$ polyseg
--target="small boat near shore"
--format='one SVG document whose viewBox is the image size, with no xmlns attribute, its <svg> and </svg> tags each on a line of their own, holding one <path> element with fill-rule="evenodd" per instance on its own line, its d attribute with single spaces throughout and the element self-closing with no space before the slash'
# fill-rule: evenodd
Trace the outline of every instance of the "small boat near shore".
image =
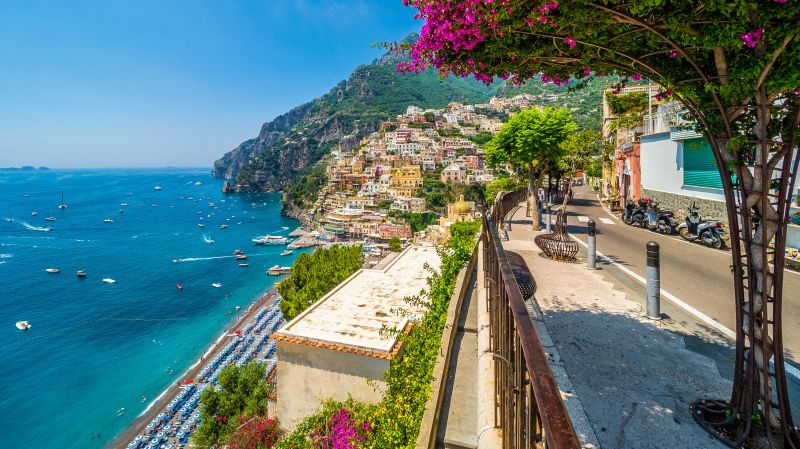
<svg viewBox="0 0 800 449">
<path fill-rule="evenodd" d="M 37 216 L 38 214 L 38 212 L 34 211 L 32 211 L 31 216 Z"/>
<path fill-rule="evenodd" d="M 225 229 L 229 226 L 226 224 L 221 224 L 220 227 L 220 229 Z"/>
<path fill-rule="evenodd" d="M 66 209 L 67 207 L 67 206 L 64 201 L 64 196 L 62 192 L 61 204 L 58 205 L 58 208 L 61 209 Z"/>
<path fill-rule="evenodd" d="M 159 191 L 163 190 L 162 189 L 162 187 L 158 185 L 157 184 L 154 188 L 154 190 Z"/>
<path fill-rule="evenodd" d="M 56 221 L 56 218 L 51 216 L 50 217 L 46 217 L 45 220 L 45 221 L 49 221 L 53 222 Z"/>
<path fill-rule="evenodd" d="M 180 284 L 176 284 L 176 289 L 180 291 L 181 291 L 185 288 Z"/>
<path fill-rule="evenodd" d="M 79 278 L 85 278 L 87 274 L 86 271 L 82 270 L 80 270 L 76 272 L 76 276 Z"/>
<path fill-rule="evenodd" d="M 48 268 L 44 270 L 49 273 L 60 273 L 60 269 L 56 268 Z"/>
<path fill-rule="evenodd" d="M 17 329 L 22 330 L 27 330 L 31 328 L 32 326 L 28 323 L 30 322 L 26 321 L 22 320 L 24 321 L 17 321 L 15 325 Z"/>
<path fill-rule="evenodd" d="M 102 282 L 109 284 L 115 284 L 116 282 L 117 281 L 111 278 L 104 278 L 103 280 L 102 278 Z"/>
<path fill-rule="evenodd" d="M 203 228 L 206 226 L 202 223 L 200 223 L 199 222 L 198 227 Z"/>
<path fill-rule="evenodd" d="M 235 257 L 236 260 L 245 260 L 249 257 L 248 256 L 242 253 L 238 254 Z"/>
<path fill-rule="evenodd" d="M 220 283 L 211 283 L 212 287 L 217 288 L 221 288 L 222 286 L 222 284 Z"/>
<path fill-rule="evenodd" d="M 289 274 L 291 270 L 291 267 L 284 267 L 277 265 L 275 265 L 267 270 L 267 274 L 269 275 L 276 276 L 285 274 Z"/>
<path fill-rule="evenodd" d="M 238 265 L 241 267 L 247 267 L 250 265 L 247 263 L 239 263 Z"/>
<path fill-rule="evenodd" d="M 292 250 L 288 250 L 288 249 L 281 252 L 280 255 L 283 256 L 291 255 L 293 252 Z"/>
<path fill-rule="evenodd" d="M 103 220 L 104 223 L 114 223 L 114 220 L 109 218 Z"/>
<path fill-rule="evenodd" d="M 284 245 L 288 243 L 288 239 L 281 236 L 266 235 L 258 237 L 251 240 L 257 245 Z"/>
</svg>

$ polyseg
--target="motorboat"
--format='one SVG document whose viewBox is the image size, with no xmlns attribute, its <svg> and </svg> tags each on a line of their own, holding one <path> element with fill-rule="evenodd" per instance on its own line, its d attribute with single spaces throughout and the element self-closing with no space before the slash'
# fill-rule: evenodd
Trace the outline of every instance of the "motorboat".
<svg viewBox="0 0 800 449">
<path fill-rule="evenodd" d="M 172 262 L 175 263 L 179 263 L 183 261 L 184 260 L 179 258 L 177 259 L 173 259 Z"/>
<path fill-rule="evenodd" d="M 212 287 L 217 288 L 221 288 L 222 286 L 222 284 L 220 283 L 212 283 Z"/>
<path fill-rule="evenodd" d="M 154 188 L 154 190 L 158 191 L 162 190 L 162 187 L 158 185 L 157 184 Z"/>
<path fill-rule="evenodd" d="M 108 219 L 104 219 L 103 222 L 108 223 L 114 223 L 114 220 L 113 220 L 109 218 Z"/>
<path fill-rule="evenodd" d="M 86 271 L 82 270 L 78 270 L 76 274 L 78 278 L 85 278 L 87 274 Z"/>
<path fill-rule="evenodd" d="M 64 196 L 62 192 L 62 195 L 61 204 L 58 205 L 58 208 L 61 209 L 66 209 L 67 207 L 67 206 L 64 202 Z"/>
<path fill-rule="evenodd" d="M 23 321 L 25 320 L 16 322 L 16 328 L 20 330 L 27 330 L 31 328 L 31 326 L 28 321 Z"/>
<path fill-rule="evenodd" d="M 221 224 L 220 227 L 220 229 L 225 229 L 229 226 L 226 224 Z"/>
<path fill-rule="evenodd" d="M 247 255 L 240 253 L 235 256 L 236 260 L 245 260 L 249 257 Z"/>
<path fill-rule="evenodd" d="M 202 182 L 198 181 L 193 184 L 197 187 L 202 186 Z"/>
<path fill-rule="evenodd" d="M 206 226 L 202 223 L 200 223 L 197 225 L 201 228 L 203 228 Z"/>
<path fill-rule="evenodd" d="M 285 250 L 281 252 L 280 255 L 283 256 L 291 255 L 294 252 L 291 250 Z"/>
<path fill-rule="evenodd" d="M 282 267 L 278 265 L 275 265 L 267 270 L 267 274 L 275 276 L 290 273 L 291 269 L 291 267 Z"/>
<path fill-rule="evenodd" d="M 266 235 L 259 237 L 251 240 L 257 245 L 284 245 L 289 242 L 285 237 L 279 236 Z"/>
<path fill-rule="evenodd" d="M 44 270 L 49 273 L 60 273 L 60 269 L 56 268 L 48 268 Z"/>
<path fill-rule="evenodd" d="M 205 240 L 207 242 L 205 243 L 211 244 L 215 243 L 215 240 L 211 239 Z"/>
<path fill-rule="evenodd" d="M 50 217 L 46 217 L 45 220 L 48 221 L 56 221 L 56 218 L 51 216 Z"/>
<path fill-rule="evenodd" d="M 239 263 L 238 265 L 241 267 L 247 267 L 250 265 L 247 263 Z"/>
<path fill-rule="evenodd" d="M 122 214 L 124 213 L 124 209 L 119 209 L 119 213 Z"/>
<path fill-rule="evenodd" d="M 239 255 L 244 253 L 240 250 L 234 250 L 233 254 L 235 255 Z"/>
<path fill-rule="evenodd" d="M 125 207 L 129 206 L 129 203 L 121 203 L 120 206 Z"/>
<path fill-rule="evenodd" d="M 184 287 L 180 284 L 176 284 L 176 289 L 180 290 L 182 291 Z"/>
<path fill-rule="evenodd" d="M 31 213 L 31 216 L 37 216 L 38 214 L 38 212 L 34 211 Z"/>
<path fill-rule="evenodd" d="M 103 281 L 102 282 L 109 284 L 113 284 L 117 282 L 114 279 L 110 278 L 105 278 L 101 280 Z"/>
<path fill-rule="evenodd" d="M 241 309 L 241 306 L 237 306 L 239 305 L 235 306 L 235 310 L 237 311 Z"/>
<path fill-rule="evenodd" d="M 8 216 L 5 220 L 10 223 L 14 221 L 13 218 L 9 217 Z"/>
</svg>

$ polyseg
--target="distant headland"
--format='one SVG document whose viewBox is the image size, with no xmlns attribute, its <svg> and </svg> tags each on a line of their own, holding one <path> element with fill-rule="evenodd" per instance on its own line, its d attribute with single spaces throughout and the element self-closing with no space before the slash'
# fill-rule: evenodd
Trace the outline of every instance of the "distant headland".
<svg viewBox="0 0 800 449">
<path fill-rule="evenodd" d="M 0 171 L 23 171 L 44 170 L 44 171 L 51 170 L 47 167 L 41 166 L 40 167 L 30 166 L 22 166 L 20 167 L 0 167 Z"/>
</svg>

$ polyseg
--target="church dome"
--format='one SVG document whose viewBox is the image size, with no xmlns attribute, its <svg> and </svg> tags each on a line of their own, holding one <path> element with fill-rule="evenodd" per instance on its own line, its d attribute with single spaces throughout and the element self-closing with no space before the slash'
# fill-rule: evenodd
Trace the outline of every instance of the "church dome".
<svg viewBox="0 0 800 449">
<path fill-rule="evenodd" d="M 453 214 L 467 214 L 471 213 L 471 209 L 464 199 L 462 194 L 458 200 L 453 204 L 452 209 Z"/>
</svg>

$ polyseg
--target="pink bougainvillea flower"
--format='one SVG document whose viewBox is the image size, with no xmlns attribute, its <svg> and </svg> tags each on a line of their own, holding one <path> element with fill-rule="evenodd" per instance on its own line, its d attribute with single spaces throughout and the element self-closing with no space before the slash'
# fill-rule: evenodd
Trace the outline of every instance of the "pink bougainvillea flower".
<svg viewBox="0 0 800 449">
<path fill-rule="evenodd" d="M 574 37 L 567 37 L 563 39 L 564 43 L 568 45 L 570 49 L 574 49 L 576 44 L 576 41 Z"/>
<path fill-rule="evenodd" d="M 740 37 L 743 41 L 743 45 L 753 48 L 759 44 L 760 38 L 764 33 L 764 28 L 759 28 L 755 30 L 741 35 Z"/>
<path fill-rule="evenodd" d="M 673 50 L 669 52 L 669 57 L 675 59 L 679 54 L 677 50 Z"/>
</svg>

